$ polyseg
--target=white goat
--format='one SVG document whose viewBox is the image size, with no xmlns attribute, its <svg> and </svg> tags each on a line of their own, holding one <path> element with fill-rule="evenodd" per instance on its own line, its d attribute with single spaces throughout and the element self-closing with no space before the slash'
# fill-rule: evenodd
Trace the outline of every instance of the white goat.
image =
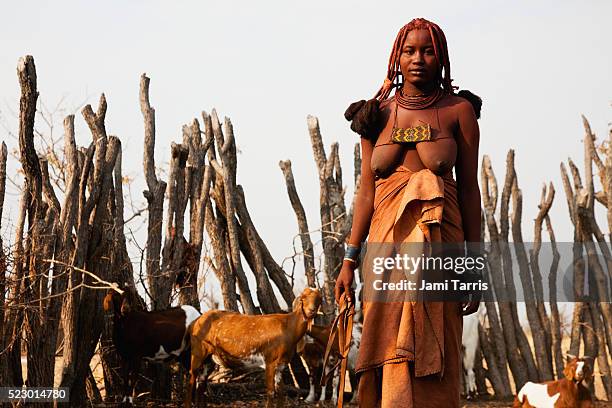
<svg viewBox="0 0 612 408">
<path fill-rule="evenodd" d="M 475 358 L 479 343 L 479 336 L 478 327 L 479 323 L 482 323 L 486 312 L 485 306 L 481 303 L 477 312 L 464 317 L 463 324 L 462 340 L 463 358 L 464 382 L 464 387 L 466 398 L 470 399 L 474 397 L 477 390 L 474 370 Z"/>
</svg>

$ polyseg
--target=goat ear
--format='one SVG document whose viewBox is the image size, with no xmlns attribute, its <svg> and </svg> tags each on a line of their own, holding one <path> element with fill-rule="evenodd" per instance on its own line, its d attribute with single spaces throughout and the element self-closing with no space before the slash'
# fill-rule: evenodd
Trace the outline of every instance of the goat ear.
<svg viewBox="0 0 612 408">
<path fill-rule="evenodd" d="M 125 315 L 131 311 L 131 307 L 128 300 L 127 299 L 123 299 L 121 306 L 121 315 Z"/>
<path fill-rule="evenodd" d="M 566 365 L 563 370 L 563 374 L 565 378 L 571 380 L 573 377 L 573 369 L 572 371 L 571 366 Z"/>
<path fill-rule="evenodd" d="M 568 353 L 565 354 L 566 359 L 566 363 L 567 363 L 571 361 L 576 358 L 576 356 Z"/>
<path fill-rule="evenodd" d="M 110 291 L 105 297 L 103 301 L 103 309 L 105 312 L 109 312 L 113 310 L 113 295 Z"/>
<path fill-rule="evenodd" d="M 293 302 L 292 305 L 292 310 L 295 310 L 298 305 L 299 305 L 302 300 L 302 295 L 295 297 Z"/>
<path fill-rule="evenodd" d="M 305 340 L 305 336 L 302 336 L 302 337 L 298 342 L 296 345 L 296 352 L 300 354 L 302 353 L 305 347 L 306 342 Z"/>
</svg>

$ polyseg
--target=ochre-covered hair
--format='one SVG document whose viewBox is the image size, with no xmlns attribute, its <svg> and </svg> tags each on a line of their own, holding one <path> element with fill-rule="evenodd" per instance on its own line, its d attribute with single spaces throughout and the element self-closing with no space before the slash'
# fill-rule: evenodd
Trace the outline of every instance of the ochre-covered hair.
<svg viewBox="0 0 612 408">
<path fill-rule="evenodd" d="M 455 94 L 455 88 L 452 84 L 450 62 L 446 38 L 441 28 L 436 24 L 423 18 L 416 18 L 401 28 L 396 37 L 389 59 L 386 77 L 381 87 L 373 98 L 367 101 L 363 100 L 352 103 L 345 112 L 345 119 L 351 122 L 351 129 L 365 138 L 373 140 L 379 134 L 380 103 L 388 98 L 392 89 L 403 86 L 404 79 L 400 67 L 400 58 L 403 46 L 410 31 L 420 29 L 429 30 L 438 66 L 438 82 L 446 94 Z M 472 104 L 477 118 L 480 118 L 482 102 L 480 97 L 467 90 L 461 90 L 456 95 L 467 100 Z"/>
<path fill-rule="evenodd" d="M 423 18 L 416 18 L 411 21 L 400 29 L 395 40 L 388 63 L 387 75 L 382 86 L 374 97 L 380 101 L 387 99 L 392 88 L 399 87 L 403 82 L 403 77 L 400 67 L 400 57 L 402 53 L 402 48 L 409 32 L 413 30 L 424 29 L 429 31 L 434 49 L 435 56 L 439 64 L 438 76 L 442 86 L 445 91 L 452 94 L 454 90 L 451 83 L 450 63 L 446 39 L 443 31 L 438 25 Z"/>
</svg>

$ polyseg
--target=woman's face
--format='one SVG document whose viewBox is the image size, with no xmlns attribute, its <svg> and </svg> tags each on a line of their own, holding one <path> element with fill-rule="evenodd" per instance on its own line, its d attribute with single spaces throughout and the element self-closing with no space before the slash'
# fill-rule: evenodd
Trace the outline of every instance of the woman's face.
<svg viewBox="0 0 612 408">
<path fill-rule="evenodd" d="M 420 85 L 429 83 L 435 81 L 438 74 L 439 64 L 435 55 L 434 48 L 429 30 L 423 29 L 418 29 L 409 32 L 402 48 L 400 58 L 400 68 L 404 78 L 408 82 L 415 85 Z"/>
</svg>

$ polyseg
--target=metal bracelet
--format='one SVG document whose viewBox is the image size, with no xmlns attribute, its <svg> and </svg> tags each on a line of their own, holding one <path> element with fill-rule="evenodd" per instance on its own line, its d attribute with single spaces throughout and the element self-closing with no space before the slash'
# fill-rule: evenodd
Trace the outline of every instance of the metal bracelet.
<svg viewBox="0 0 612 408">
<path fill-rule="evenodd" d="M 351 261 L 357 262 L 359 258 L 361 247 L 348 244 L 346 249 L 344 259 L 353 260 Z"/>
</svg>

